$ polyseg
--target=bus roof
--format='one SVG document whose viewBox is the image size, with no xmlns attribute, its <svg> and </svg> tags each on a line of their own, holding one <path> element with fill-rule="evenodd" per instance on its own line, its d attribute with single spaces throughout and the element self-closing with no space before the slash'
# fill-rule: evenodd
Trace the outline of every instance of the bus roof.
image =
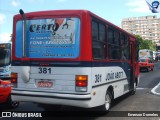
<svg viewBox="0 0 160 120">
<path fill-rule="evenodd" d="M 133 34 L 129 33 L 116 25 L 101 17 L 95 14 L 90 11 L 86 10 L 51 10 L 47 11 L 40 11 L 25 13 L 27 19 L 28 16 L 29 18 L 33 17 L 36 18 L 34 17 L 45 16 L 51 16 L 53 15 L 58 16 L 73 15 L 77 15 L 88 14 L 99 19 L 112 26 L 115 27 L 121 31 L 125 33 L 131 35 L 129 36 L 135 38 L 135 36 Z M 21 19 L 21 15 L 19 14 L 18 14 L 13 17 L 16 17 L 17 19 Z M 132 38 L 131 39 L 132 41 Z"/>
</svg>

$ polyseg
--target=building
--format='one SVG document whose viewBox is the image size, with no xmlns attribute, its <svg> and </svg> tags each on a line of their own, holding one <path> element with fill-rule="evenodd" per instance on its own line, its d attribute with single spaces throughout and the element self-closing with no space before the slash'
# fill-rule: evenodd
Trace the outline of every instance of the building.
<svg viewBox="0 0 160 120">
<path fill-rule="evenodd" d="M 156 43 L 157 46 L 160 47 L 160 18 L 157 18 L 157 16 L 145 16 L 141 17 L 138 17 L 124 18 L 121 23 L 122 28 L 127 31 L 131 33 L 136 35 L 140 35 L 143 39 L 150 40 L 151 40 Z"/>
</svg>

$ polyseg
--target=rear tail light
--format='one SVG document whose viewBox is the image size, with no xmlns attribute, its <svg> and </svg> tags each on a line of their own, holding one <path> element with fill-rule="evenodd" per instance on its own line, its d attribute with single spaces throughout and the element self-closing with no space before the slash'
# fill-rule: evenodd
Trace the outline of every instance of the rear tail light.
<svg viewBox="0 0 160 120">
<path fill-rule="evenodd" d="M 17 73 L 11 73 L 11 82 L 13 86 L 13 87 L 17 87 L 17 83 L 18 75 Z"/>
<path fill-rule="evenodd" d="M 75 85 L 76 87 L 76 91 L 81 92 L 86 92 L 87 91 L 88 81 L 88 76 L 86 75 L 76 75 L 75 80 L 76 80 Z"/>
</svg>

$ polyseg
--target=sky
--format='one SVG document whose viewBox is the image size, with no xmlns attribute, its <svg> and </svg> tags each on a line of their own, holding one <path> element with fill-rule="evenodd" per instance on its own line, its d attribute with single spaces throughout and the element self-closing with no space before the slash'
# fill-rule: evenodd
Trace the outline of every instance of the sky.
<svg viewBox="0 0 160 120">
<path fill-rule="evenodd" d="M 0 43 L 4 42 L 8 42 L 11 38 L 10 37 L 12 33 L 13 20 L 13 16 L 17 14 L 19 14 L 19 10 L 22 9 L 25 13 L 30 12 L 38 11 L 55 10 L 81 9 L 89 10 L 90 11 L 107 20 L 120 27 L 121 27 L 121 22 L 123 18 L 134 17 L 144 16 L 151 15 L 155 15 L 159 17 L 159 13 L 152 13 L 147 5 L 145 0 L 0 0 Z M 150 2 L 154 0 L 148 0 Z"/>
</svg>

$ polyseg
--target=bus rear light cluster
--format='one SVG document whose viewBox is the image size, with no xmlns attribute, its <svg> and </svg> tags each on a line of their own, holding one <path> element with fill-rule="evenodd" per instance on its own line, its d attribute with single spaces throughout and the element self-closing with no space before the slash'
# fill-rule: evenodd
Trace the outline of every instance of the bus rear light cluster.
<svg viewBox="0 0 160 120">
<path fill-rule="evenodd" d="M 77 93 L 78 92 L 86 92 L 87 91 L 88 81 L 88 76 L 86 75 L 76 75 L 75 80 L 77 81 L 75 83 Z"/>
<path fill-rule="evenodd" d="M 17 83 L 18 75 L 17 73 L 11 73 L 11 82 L 13 87 L 17 87 Z"/>
</svg>

